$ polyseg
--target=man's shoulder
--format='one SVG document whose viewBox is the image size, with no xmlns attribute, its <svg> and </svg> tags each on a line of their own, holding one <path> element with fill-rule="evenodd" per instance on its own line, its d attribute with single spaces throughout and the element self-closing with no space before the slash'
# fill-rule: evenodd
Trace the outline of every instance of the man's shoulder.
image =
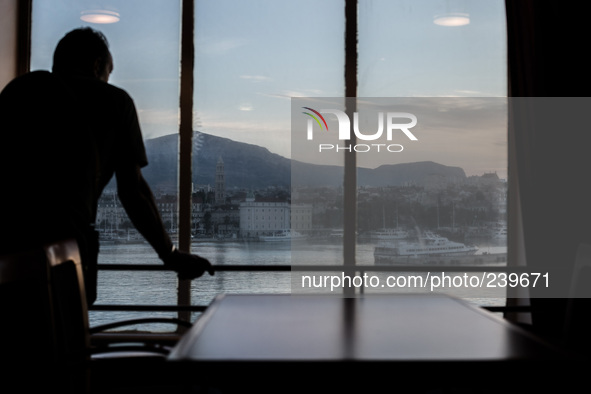
<svg viewBox="0 0 591 394">
<path fill-rule="evenodd" d="M 15 78 L 13 81 L 38 80 L 53 80 L 54 78 L 53 74 L 49 71 L 45 70 L 33 70 L 35 71 L 30 71 L 26 73 Z"/>
<path fill-rule="evenodd" d="M 3 92 L 8 92 L 12 90 L 35 86 L 35 87 L 39 87 L 54 82 L 54 79 L 52 75 L 49 71 L 41 70 L 34 71 L 28 72 L 13 79 L 9 82 L 3 90 Z"/>
<path fill-rule="evenodd" d="M 58 102 L 65 100 L 71 100 L 69 94 L 58 79 L 49 72 L 42 70 L 26 73 L 11 80 L 0 93 L 0 106 L 4 116 L 8 112 L 28 110 L 39 110 L 42 106 L 46 110 L 54 109 Z M 15 112 L 10 116 L 16 116 Z"/>
</svg>

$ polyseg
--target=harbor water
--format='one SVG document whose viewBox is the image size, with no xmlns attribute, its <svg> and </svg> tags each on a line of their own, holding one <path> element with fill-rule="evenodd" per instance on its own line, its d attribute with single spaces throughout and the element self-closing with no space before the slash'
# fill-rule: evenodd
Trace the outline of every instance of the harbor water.
<svg viewBox="0 0 591 394">
<path fill-rule="evenodd" d="M 237 240 L 212 240 L 192 242 L 192 251 L 208 259 L 215 265 L 296 265 L 341 265 L 343 260 L 342 243 L 337 240 L 308 240 L 294 247 L 288 242 L 248 242 Z M 173 272 L 161 271 L 116 271 L 104 270 L 99 272 L 99 285 L 96 305 L 173 305 L 177 303 L 177 278 Z M 292 294 L 302 290 L 292 287 L 292 272 L 262 271 L 217 272 L 213 277 L 207 274 L 191 282 L 191 304 L 207 306 L 216 295 L 223 293 L 259 293 Z M 99 256 L 99 264 L 162 264 L 151 247 L 145 241 L 136 243 L 102 244 Z M 176 313 L 169 312 L 90 311 L 91 326 L 127 319 L 141 317 L 176 317 Z M 374 265 L 373 252 L 376 242 L 359 242 L 356 248 L 356 264 L 370 268 Z M 468 292 L 464 294 L 455 294 L 477 305 L 503 305 L 505 300 L 496 293 L 487 294 L 483 293 L 476 294 Z M 481 252 L 494 253 L 507 250 L 502 246 L 486 246 L 480 248 Z M 393 272 L 371 272 L 382 280 Z M 170 329 L 161 325 L 153 325 L 148 328 L 153 330 Z M 326 293 L 338 294 L 339 289 L 332 290 L 326 288 L 320 289 Z M 403 291 L 417 291 L 417 289 L 408 288 Z M 194 312 L 192 319 L 196 318 L 199 314 Z M 371 293 L 371 289 L 367 289 L 365 293 Z M 314 292 L 319 289 L 307 289 Z"/>
</svg>

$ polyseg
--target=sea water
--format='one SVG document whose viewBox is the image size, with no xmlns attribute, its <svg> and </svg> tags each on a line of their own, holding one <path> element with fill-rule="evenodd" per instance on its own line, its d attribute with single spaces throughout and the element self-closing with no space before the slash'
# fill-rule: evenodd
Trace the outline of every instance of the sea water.
<svg viewBox="0 0 591 394">
<path fill-rule="evenodd" d="M 343 260 L 343 247 L 340 241 L 316 240 L 298 244 L 293 250 L 289 242 L 250 242 L 235 240 L 203 240 L 192 243 L 191 251 L 209 259 L 213 265 L 289 265 L 293 263 L 317 265 L 341 265 Z M 119 271 L 101 270 L 99 274 L 97 305 L 175 305 L 177 301 L 177 289 L 178 283 L 175 273 L 166 271 Z M 292 289 L 292 273 L 276 271 L 224 271 L 211 276 L 207 273 L 191 282 L 191 304 L 206 306 L 220 293 L 258 293 L 289 294 L 296 293 L 302 289 Z M 99 255 L 99 264 L 162 264 L 153 249 L 145 242 L 137 243 L 111 244 L 102 244 Z M 90 326 L 139 317 L 177 317 L 175 312 L 90 311 Z M 484 293 L 461 293 L 457 296 L 477 305 L 504 305 L 504 299 L 493 292 L 488 296 Z M 374 265 L 373 256 L 374 242 L 359 242 L 356 247 L 356 264 L 370 268 Z M 368 272 L 384 281 L 387 275 L 400 274 L 391 272 Z M 490 253 L 506 250 L 506 248 L 493 246 L 481 249 Z M 171 328 L 159 325 L 149 325 L 149 329 L 155 330 Z M 192 319 L 196 318 L 200 313 L 192 313 Z M 406 291 L 417 291 L 409 286 Z M 366 293 L 370 294 L 372 289 L 367 289 Z M 325 288 L 325 292 L 331 291 Z"/>
</svg>

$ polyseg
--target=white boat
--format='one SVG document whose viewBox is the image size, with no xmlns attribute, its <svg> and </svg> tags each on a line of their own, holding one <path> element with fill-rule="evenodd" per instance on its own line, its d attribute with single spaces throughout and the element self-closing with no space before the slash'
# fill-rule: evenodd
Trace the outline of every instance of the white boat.
<svg viewBox="0 0 591 394">
<path fill-rule="evenodd" d="M 385 208 L 383 208 L 382 222 L 382 228 L 370 231 L 364 234 L 363 238 L 380 241 L 383 240 L 399 240 L 407 238 L 409 236 L 409 232 L 403 229 L 398 227 L 398 212 L 396 208 L 396 222 L 394 227 L 386 227 L 386 217 Z"/>
<path fill-rule="evenodd" d="M 447 264 L 459 263 L 464 264 L 490 262 L 501 262 L 506 261 L 506 253 L 496 254 L 490 254 L 486 253 L 477 255 L 478 247 L 458 242 L 451 241 L 449 239 L 433 233 L 428 233 L 415 242 L 403 241 L 388 243 L 383 243 L 376 246 L 374 250 L 374 260 L 376 264 L 404 264 L 408 263 L 435 264 Z"/>
<path fill-rule="evenodd" d="M 302 234 L 295 231 L 287 230 L 282 230 L 273 233 L 270 235 L 262 235 L 258 237 L 259 241 L 268 242 L 281 242 L 299 240 L 307 238 L 306 236 Z"/>
<path fill-rule="evenodd" d="M 405 230 L 394 228 L 383 228 L 374 230 L 367 233 L 367 237 L 374 240 L 399 240 L 407 238 L 410 234 Z"/>
</svg>

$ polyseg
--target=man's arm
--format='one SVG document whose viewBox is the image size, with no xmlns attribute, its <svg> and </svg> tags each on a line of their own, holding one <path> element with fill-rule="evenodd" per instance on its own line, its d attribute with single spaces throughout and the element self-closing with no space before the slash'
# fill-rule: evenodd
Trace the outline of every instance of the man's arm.
<svg viewBox="0 0 591 394">
<path fill-rule="evenodd" d="M 213 269 L 209 261 L 196 255 L 180 252 L 174 246 L 164 226 L 151 190 L 149 186 L 143 177 L 140 167 L 136 165 L 117 170 L 116 176 L 119 198 L 129 217 L 136 228 L 154 249 L 166 265 L 177 271 L 180 279 L 192 279 L 200 276 L 206 271 L 213 275 Z"/>
</svg>

